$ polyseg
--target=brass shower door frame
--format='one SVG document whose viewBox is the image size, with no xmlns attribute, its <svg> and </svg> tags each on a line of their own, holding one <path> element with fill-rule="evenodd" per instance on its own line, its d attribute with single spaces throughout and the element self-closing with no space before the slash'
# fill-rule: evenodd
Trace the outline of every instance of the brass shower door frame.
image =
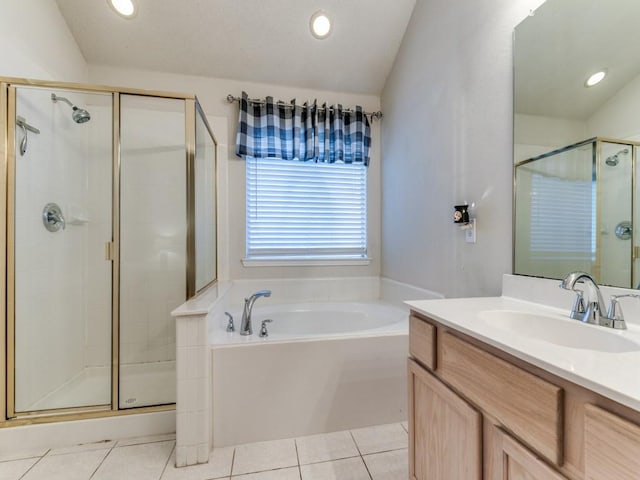
<svg viewBox="0 0 640 480">
<path fill-rule="evenodd" d="M 195 293 L 195 257 L 192 244 L 195 237 L 194 194 L 195 131 L 196 111 L 202 112 L 195 95 L 169 92 L 74 83 L 40 81 L 18 78 L 0 77 L 0 131 L 4 133 L 0 146 L 0 211 L 4 212 L 0 224 L 0 270 L 7 275 L 0 275 L 0 288 L 4 294 L 0 295 L 0 408 L 0 428 L 25 425 L 175 410 L 175 403 L 151 406 L 120 409 L 119 404 L 120 286 L 120 171 L 121 164 L 120 96 L 124 94 L 181 100 L 185 101 L 185 145 L 187 180 L 187 256 L 186 273 L 187 277 L 185 299 L 191 298 Z M 15 141 L 16 91 L 17 87 L 33 87 L 69 90 L 82 93 L 112 94 L 112 237 L 107 249 L 107 256 L 112 263 L 111 342 L 111 404 L 24 412 L 15 412 L 15 247 L 14 242 L 15 216 Z M 203 113 L 202 118 L 215 143 L 217 156 L 217 142 Z"/>
<path fill-rule="evenodd" d="M 637 238 L 635 221 L 637 209 L 636 200 L 637 197 L 636 192 L 637 185 L 636 180 L 636 150 L 640 146 L 640 142 L 606 137 L 596 137 L 597 150 L 596 155 L 598 161 L 596 161 L 597 169 L 597 178 L 600 179 L 602 164 L 601 166 L 602 154 L 602 143 L 607 143 L 630 147 L 631 153 L 631 213 L 630 215 L 632 224 L 629 255 L 631 260 L 630 277 L 630 288 L 635 288 L 634 279 L 636 276 L 636 242 Z M 596 225 L 600 226 L 600 222 L 602 215 L 602 209 L 601 202 L 603 193 L 602 187 L 598 182 L 597 195 L 597 212 Z M 598 272 L 599 276 L 595 278 L 600 282 L 601 267 L 600 248 L 601 239 L 599 234 L 597 237 L 597 258 Z"/>
<path fill-rule="evenodd" d="M 640 146 L 640 141 L 623 140 L 610 137 L 594 137 L 550 151 L 540 155 L 514 163 L 512 171 L 512 183 L 513 187 L 512 194 L 512 264 L 511 271 L 515 273 L 516 261 L 516 251 L 515 247 L 516 235 L 516 217 L 517 187 L 516 178 L 517 168 L 524 165 L 590 144 L 592 151 L 592 173 L 596 174 L 596 225 L 600 224 L 602 214 L 601 209 L 602 187 L 598 181 L 601 174 L 602 143 L 607 143 L 627 146 L 631 148 L 631 193 L 631 217 L 633 226 L 632 230 L 630 254 L 631 266 L 630 272 L 631 278 L 631 288 L 635 288 L 634 281 L 636 274 L 636 259 L 640 259 L 640 247 L 636 247 L 637 234 L 635 218 L 638 211 L 636 189 L 639 185 L 636 179 L 637 167 L 637 150 Z M 592 268 L 595 270 L 594 277 L 600 283 L 601 269 L 601 240 L 600 235 L 596 235 L 596 257 Z"/>
</svg>

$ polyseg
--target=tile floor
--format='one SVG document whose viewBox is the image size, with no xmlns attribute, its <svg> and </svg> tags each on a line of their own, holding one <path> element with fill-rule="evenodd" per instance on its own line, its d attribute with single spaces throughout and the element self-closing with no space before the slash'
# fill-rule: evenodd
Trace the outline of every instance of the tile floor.
<svg viewBox="0 0 640 480">
<path fill-rule="evenodd" d="M 0 480 L 211 480 L 215 479 L 260 480 L 404 480 L 408 477 L 407 466 L 407 423 L 397 423 L 298 438 L 255 443 L 214 449 L 207 464 L 175 469 L 175 435 L 167 435 L 100 442 L 56 449 L 26 452 L 18 455 L 0 456 Z"/>
</svg>

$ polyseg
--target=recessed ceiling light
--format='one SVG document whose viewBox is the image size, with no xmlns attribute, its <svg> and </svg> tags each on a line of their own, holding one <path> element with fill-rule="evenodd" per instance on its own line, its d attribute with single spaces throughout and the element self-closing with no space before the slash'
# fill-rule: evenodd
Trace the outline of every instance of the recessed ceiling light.
<svg viewBox="0 0 640 480">
<path fill-rule="evenodd" d="M 322 39 L 327 38 L 331 32 L 331 22 L 326 12 L 321 10 L 316 12 L 311 16 L 310 23 L 310 29 L 312 34 L 315 38 Z"/>
<path fill-rule="evenodd" d="M 132 0 L 107 0 L 107 3 L 113 8 L 115 12 L 122 16 L 126 18 L 130 18 L 136 15 L 136 10 L 135 5 Z"/>
<path fill-rule="evenodd" d="M 596 85 L 599 83 L 606 77 L 607 73 L 606 69 L 603 69 L 593 74 L 588 77 L 584 84 L 584 86 L 588 88 Z"/>
</svg>

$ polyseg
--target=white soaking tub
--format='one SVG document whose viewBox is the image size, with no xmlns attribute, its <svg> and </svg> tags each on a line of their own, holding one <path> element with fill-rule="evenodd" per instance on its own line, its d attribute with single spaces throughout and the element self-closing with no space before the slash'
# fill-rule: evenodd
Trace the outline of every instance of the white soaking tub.
<svg viewBox="0 0 640 480">
<path fill-rule="evenodd" d="M 293 437 L 406 420 L 406 359 L 408 355 L 408 311 L 381 301 L 289 304 L 262 306 L 257 302 L 252 313 L 253 336 L 240 336 L 239 331 L 242 309 L 232 310 L 236 326 L 235 333 L 226 333 L 226 317 L 214 317 L 209 333 L 212 355 L 213 417 L 213 440 L 216 447 L 250 442 Z M 263 319 L 273 319 L 268 325 L 269 336 L 265 339 L 258 336 Z"/>
</svg>

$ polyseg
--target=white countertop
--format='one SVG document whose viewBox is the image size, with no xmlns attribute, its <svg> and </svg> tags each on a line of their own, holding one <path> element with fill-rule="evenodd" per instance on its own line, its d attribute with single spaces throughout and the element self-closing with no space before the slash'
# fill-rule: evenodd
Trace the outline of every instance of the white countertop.
<svg viewBox="0 0 640 480">
<path fill-rule="evenodd" d="M 584 387 L 640 412 L 640 350 L 621 353 L 614 353 L 563 346 L 518 334 L 492 326 L 483 321 L 478 315 L 481 311 L 504 310 L 558 317 L 558 321 L 578 322 L 569 318 L 569 309 L 564 310 L 507 297 L 481 297 L 471 298 L 409 301 L 405 303 L 415 310 L 445 325 L 502 350 L 516 357 L 569 381 Z M 605 334 L 619 335 L 640 344 L 640 325 L 627 322 L 628 330 L 615 330 L 604 327 L 585 324 L 580 324 L 579 328 L 606 330 Z"/>
</svg>

